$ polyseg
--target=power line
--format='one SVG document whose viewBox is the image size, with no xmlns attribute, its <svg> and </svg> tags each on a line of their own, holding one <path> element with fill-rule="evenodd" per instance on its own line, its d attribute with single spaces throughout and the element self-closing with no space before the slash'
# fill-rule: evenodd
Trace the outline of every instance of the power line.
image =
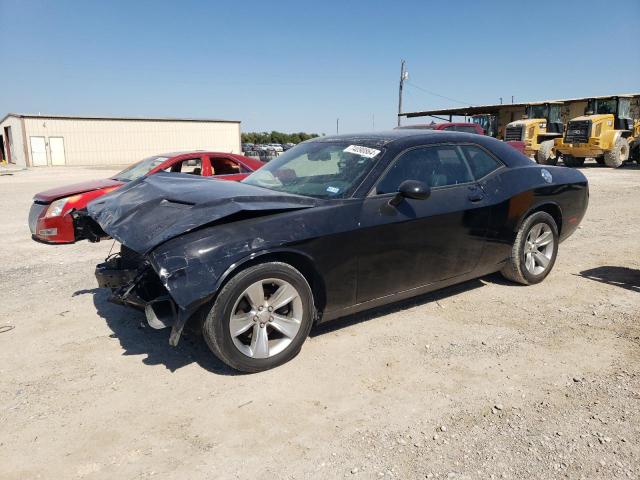
<svg viewBox="0 0 640 480">
<path fill-rule="evenodd" d="M 474 105 L 469 102 L 468 102 L 456 99 L 436 93 L 425 89 L 421 87 L 416 85 L 409 81 L 406 81 L 406 85 L 407 84 L 425 93 L 445 99 L 467 106 L 472 106 Z"/>
</svg>

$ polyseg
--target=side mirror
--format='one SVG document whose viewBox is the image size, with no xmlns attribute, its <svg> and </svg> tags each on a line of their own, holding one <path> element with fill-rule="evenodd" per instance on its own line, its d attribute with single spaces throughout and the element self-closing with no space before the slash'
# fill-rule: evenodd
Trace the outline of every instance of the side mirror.
<svg viewBox="0 0 640 480">
<path fill-rule="evenodd" d="M 430 196 L 431 192 L 430 187 L 421 181 L 411 180 L 405 180 L 399 185 L 398 192 L 389 202 L 390 205 L 395 207 L 399 205 L 404 198 L 409 198 L 417 200 L 425 200 Z"/>
</svg>

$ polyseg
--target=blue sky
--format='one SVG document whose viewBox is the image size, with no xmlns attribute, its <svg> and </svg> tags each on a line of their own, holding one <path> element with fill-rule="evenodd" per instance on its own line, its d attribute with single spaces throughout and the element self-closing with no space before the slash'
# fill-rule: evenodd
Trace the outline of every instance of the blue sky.
<svg viewBox="0 0 640 480">
<path fill-rule="evenodd" d="M 640 0 L 602 1 L 418 1 L 233 2 L 177 1 L 62 1 L 0 0 L 0 59 L 0 116 L 7 112 L 103 115 L 192 117 L 236 119 L 243 121 L 243 131 L 270 130 L 334 133 L 339 116 L 341 133 L 368 130 L 387 128 L 395 125 L 400 58 L 406 59 L 410 76 L 404 101 L 405 111 L 452 107 L 462 104 L 424 92 L 429 91 L 470 104 L 497 103 L 500 97 L 522 101 L 640 91 L 640 55 L 637 50 Z"/>
</svg>

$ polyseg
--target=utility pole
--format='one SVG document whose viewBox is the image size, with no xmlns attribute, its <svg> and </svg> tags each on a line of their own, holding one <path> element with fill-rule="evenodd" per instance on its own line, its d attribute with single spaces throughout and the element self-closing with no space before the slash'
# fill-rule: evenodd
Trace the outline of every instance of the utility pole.
<svg viewBox="0 0 640 480">
<path fill-rule="evenodd" d="M 514 104 L 514 97 L 512 94 L 511 99 L 511 103 Z"/>
<path fill-rule="evenodd" d="M 404 81 L 408 79 L 408 73 L 405 68 L 405 60 L 401 60 L 401 67 L 399 87 L 398 117 L 397 124 L 399 127 L 401 124 L 401 119 L 400 115 L 402 112 L 402 101 L 403 89 Z"/>
<path fill-rule="evenodd" d="M 337 118 L 336 121 L 336 134 L 339 135 L 339 118 Z"/>
</svg>

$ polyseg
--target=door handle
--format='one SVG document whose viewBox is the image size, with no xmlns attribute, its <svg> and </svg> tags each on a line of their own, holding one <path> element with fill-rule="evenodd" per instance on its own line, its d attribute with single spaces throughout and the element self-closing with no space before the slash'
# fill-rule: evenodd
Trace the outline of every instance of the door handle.
<svg viewBox="0 0 640 480">
<path fill-rule="evenodd" d="M 472 202 L 478 202 L 484 199 L 484 193 L 482 189 L 478 187 L 470 187 L 469 189 L 470 191 L 468 197 L 468 199 Z"/>
</svg>

